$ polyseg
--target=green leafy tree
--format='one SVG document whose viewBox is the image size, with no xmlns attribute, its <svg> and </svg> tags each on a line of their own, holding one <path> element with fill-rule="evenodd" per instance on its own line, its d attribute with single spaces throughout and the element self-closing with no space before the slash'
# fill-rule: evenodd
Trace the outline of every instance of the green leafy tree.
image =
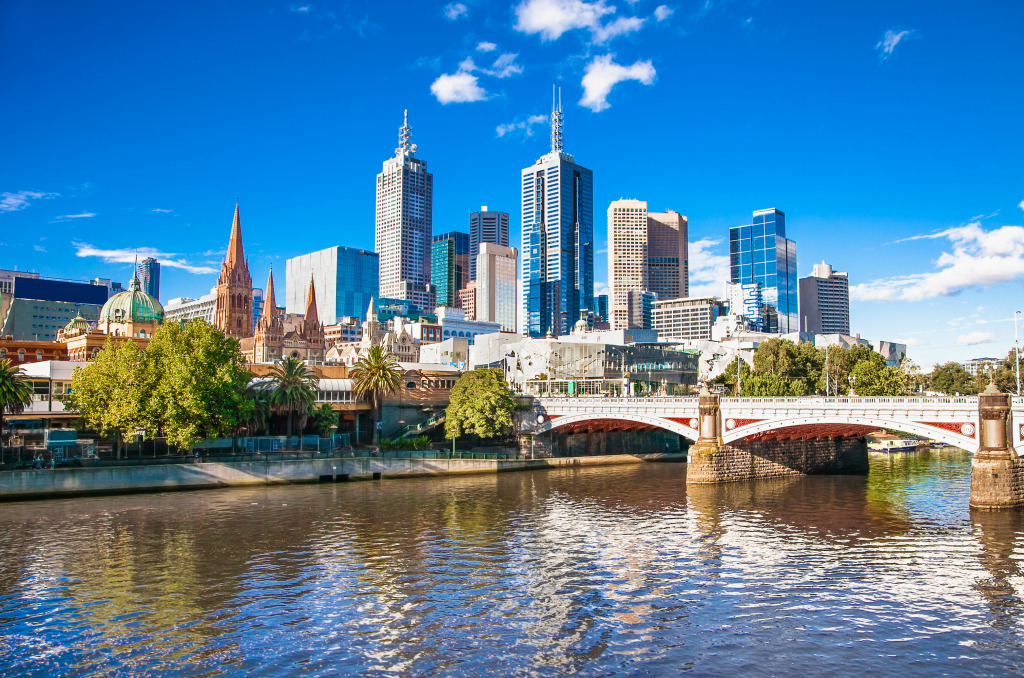
<svg viewBox="0 0 1024 678">
<path fill-rule="evenodd" d="M 315 406 L 318 380 L 305 363 L 297 359 L 289 357 L 272 367 L 270 374 L 274 389 L 271 394 L 271 402 L 276 412 L 287 414 L 287 435 L 291 438 L 293 427 L 293 415 L 298 415 L 301 422 L 300 429 L 304 427 L 305 419 Z"/>
<path fill-rule="evenodd" d="M 778 338 L 773 338 L 761 343 L 754 354 L 754 369 L 757 374 L 770 374 L 785 378 L 790 376 L 790 372 L 797 357 L 796 344 L 789 340 Z"/>
<path fill-rule="evenodd" d="M 74 371 L 70 391 L 64 398 L 65 406 L 77 410 L 86 426 L 95 430 L 102 436 L 112 438 L 117 458 L 121 456 L 123 441 L 137 430 L 145 429 L 155 435 L 153 393 L 149 380 L 146 357 L 133 342 L 108 337 L 103 347 L 92 362 Z"/>
<path fill-rule="evenodd" d="M 905 358 L 900 364 L 900 370 L 904 373 L 908 391 L 913 393 L 917 393 L 925 389 L 927 382 L 927 378 L 916 363 L 908 358 Z"/>
<path fill-rule="evenodd" d="M 252 417 L 253 401 L 246 389 L 252 377 L 245 369 L 237 340 L 227 337 L 212 325 L 200 319 L 194 319 L 185 324 L 167 323 L 157 331 L 145 352 L 145 376 L 141 383 L 153 393 L 146 408 L 147 430 L 162 429 L 169 444 L 179 449 L 187 449 L 203 440 L 234 435 Z"/>
<path fill-rule="evenodd" d="M 862 361 L 856 364 L 853 369 L 851 375 L 856 393 L 861 396 L 901 396 L 907 394 L 907 377 L 899 368 L 885 365 L 885 361 L 879 355 L 878 360 Z"/>
<path fill-rule="evenodd" d="M 464 373 L 451 390 L 450 403 L 446 410 L 445 429 L 448 437 L 455 437 L 472 433 L 482 438 L 491 438 L 512 433 L 516 402 L 504 379 L 503 371 L 499 369 L 489 368 Z"/>
<path fill-rule="evenodd" d="M 403 370 L 394 356 L 380 345 L 374 345 L 363 355 L 356 362 L 350 375 L 354 382 L 354 391 L 357 396 L 362 397 L 369 395 L 372 401 L 373 417 L 375 422 L 380 421 L 381 410 L 384 397 L 397 391 L 401 384 Z"/>
<path fill-rule="evenodd" d="M 823 394 L 827 392 L 830 396 L 846 395 L 848 391 L 848 384 L 850 383 L 851 357 L 849 350 L 839 345 L 829 345 L 822 353 L 821 376 L 817 382 L 817 386 Z M 824 358 L 827 350 L 827 361 Z M 827 362 L 827 376 L 825 371 Z M 826 389 L 826 376 L 828 380 Z"/>
<path fill-rule="evenodd" d="M 781 397 L 802 396 L 806 394 L 808 386 L 803 378 L 792 379 L 776 374 L 767 373 L 763 374 L 756 374 L 742 381 L 742 396 L 747 397 Z"/>
<path fill-rule="evenodd" d="M 4 415 L 6 411 L 12 414 L 21 414 L 31 402 L 32 389 L 29 383 L 21 377 L 17 369 L 13 367 L 10 360 L 4 358 L 0 363 L 0 435 L 4 430 Z"/>
<path fill-rule="evenodd" d="M 247 423 L 252 433 L 267 435 L 269 427 L 273 413 L 273 406 L 271 398 L 271 391 L 266 382 L 262 381 L 250 380 L 246 387 L 246 398 L 253 403 Z"/>
<path fill-rule="evenodd" d="M 331 405 L 327 403 L 323 403 L 313 411 L 312 420 L 312 426 L 321 437 L 329 436 L 338 425 L 339 421 L 339 414 L 332 409 Z"/>
<path fill-rule="evenodd" d="M 975 394 L 979 391 L 971 376 L 958 362 L 948 362 L 934 368 L 928 379 L 928 388 L 933 391 L 937 391 L 949 395 L 959 394 L 964 395 Z"/>
<path fill-rule="evenodd" d="M 991 376 L 997 387 L 1001 392 L 1017 394 L 1017 375 L 1015 362 L 1017 358 L 1015 349 L 1011 349 L 1002 363 L 994 372 Z M 979 391 L 989 384 L 989 373 L 979 379 L 983 383 L 978 384 Z M 1021 369 L 1023 375 L 1024 373 L 1024 358 L 1021 361 Z"/>
</svg>

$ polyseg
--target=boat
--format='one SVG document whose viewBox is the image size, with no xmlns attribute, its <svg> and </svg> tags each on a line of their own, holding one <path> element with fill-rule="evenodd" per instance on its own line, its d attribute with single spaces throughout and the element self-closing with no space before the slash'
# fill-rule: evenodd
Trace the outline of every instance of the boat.
<svg viewBox="0 0 1024 678">
<path fill-rule="evenodd" d="M 915 439 L 889 439 L 881 441 L 868 443 L 868 447 L 869 451 L 884 453 L 893 453 L 910 452 L 915 451 L 922 441 Z"/>
</svg>

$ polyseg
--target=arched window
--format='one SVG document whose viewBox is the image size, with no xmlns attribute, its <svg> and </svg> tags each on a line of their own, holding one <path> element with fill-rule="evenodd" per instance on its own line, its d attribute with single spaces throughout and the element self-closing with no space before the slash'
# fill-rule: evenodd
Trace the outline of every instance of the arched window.
<svg viewBox="0 0 1024 678">
<path fill-rule="evenodd" d="M 23 361 L 25 356 L 25 352 L 24 349 L 19 349 L 18 353 L 18 357 L 19 361 Z"/>
<path fill-rule="evenodd" d="M 37 350 L 36 355 L 36 360 L 38 361 L 42 361 L 43 359 L 43 351 L 41 350 Z"/>
<path fill-rule="evenodd" d="M 0 348 L 0 359 L 6 358 L 6 349 L 2 348 Z"/>
<path fill-rule="evenodd" d="M 98 357 L 99 349 L 100 348 L 94 348 L 93 351 L 92 356 L 94 359 Z"/>
<path fill-rule="evenodd" d="M 236 318 L 236 327 L 237 329 L 241 329 L 241 318 Z"/>
<path fill-rule="evenodd" d="M 417 387 L 416 386 L 415 382 L 411 382 L 411 381 L 406 384 L 407 389 L 414 389 Z"/>
</svg>

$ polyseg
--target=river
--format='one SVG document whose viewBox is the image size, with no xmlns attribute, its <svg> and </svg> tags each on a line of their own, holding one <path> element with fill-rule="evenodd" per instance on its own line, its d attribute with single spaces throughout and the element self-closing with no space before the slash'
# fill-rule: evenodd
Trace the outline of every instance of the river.
<svg viewBox="0 0 1024 678">
<path fill-rule="evenodd" d="M 1020 512 L 976 513 L 968 509 L 970 458 L 961 451 L 948 449 L 903 457 L 872 457 L 869 477 L 816 477 L 686 488 L 686 464 L 655 464 L 512 473 L 461 478 L 400 480 L 52 500 L 0 504 L 0 675 L 54 676 L 221 675 L 666 675 L 985 675 L 1016 674 L 1023 661 L 1024 522 Z"/>
</svg>

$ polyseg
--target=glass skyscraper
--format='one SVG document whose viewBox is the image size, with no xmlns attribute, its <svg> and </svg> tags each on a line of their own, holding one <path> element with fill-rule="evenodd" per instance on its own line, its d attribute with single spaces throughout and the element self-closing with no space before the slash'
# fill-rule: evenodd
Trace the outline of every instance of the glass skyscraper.
<svg viewBox="0 0 1024 678">
<path fill-rule="evenodd" d="M 762 331 L 776 333 L 785 333 L 799 331 L 796 242 L 785 238 L 785 213 L 773 208 L 753 212 L 752 224 L 730 228 L 730 249 L 731 283 L 760 283 L 763 303 L 775 311 L 764 316 Z"/>
<path fill-rule="evenodd" d="M 559 102 L 552 112 L 551 151 L 523 170 L 521 180 L 522 240 L 522 267 L 521 272 L 523 332 L 532 337 L 567 334 L 580 315 L 580 310 L 593 311 L 593 171 L 576 163 L 574 157 L 562 151 L 562 114 Z"/>
<path fill-rule="evenodd" d="M 470 242 L 470 234 L 461 232 L 450 232 L 432 237 L 431 275 L 437 306 L 454 307 L 458 306 L 458 291 L 464 287 L 469 280 Z"/>
<path fill-rule="evenodd" d="M 468 280 L 473 281 L 477 279 L 477 257 L 481 243 L 491 243 L 506 247 L 509 245 L 509 213 L 497 211 L 489 211 L 487 206 L 482 206 L 480 211 L 470 213 L 469 222 L 469 275 Z"/>
<path fill-rule="evenodd" d="M 288 259 L 286 263 L 286 313 L 301 314 L 305 312 L 310 279 L 315 283 L 318 319 L 326 325 L 336 324 L 343 316 L 363 318 L 371 299 L 380 297 L 378 282 L 379 260 L 377 253 L 346 247 L 336 246 L 319 251 Z"/>
</svg>

